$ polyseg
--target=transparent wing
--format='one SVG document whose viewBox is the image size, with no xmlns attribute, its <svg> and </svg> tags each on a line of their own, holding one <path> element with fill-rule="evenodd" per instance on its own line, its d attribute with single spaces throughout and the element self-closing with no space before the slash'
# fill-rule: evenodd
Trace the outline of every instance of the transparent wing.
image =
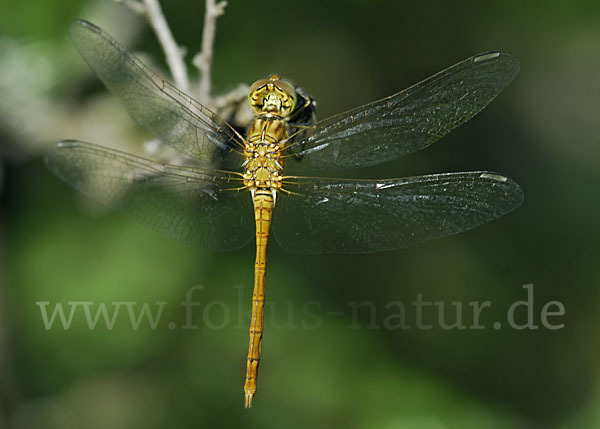
<svg viewBox="0 0 600 429">
<path fill-rule="evenodd" d="M 98 202 L 122 212 L 129 217 L 167 236 L 185 243 L 220 251 L 237 249 L 248 243 L 254 234 L 253 206 L 249 192 L 240 192 L 241 178 L 234 173 L 158 163 L 118 151 L 79 141 L 64 141 L 55 145 L 45 158 L 49 169 L 66 182 Z"/>
<path fill-rule="evenodd" d="M 300 163 L 289 162 L 286 166 L 296 171 L 303 165 L 314 168 L 351 167 L 366 167 L 401 157 L 427 147 L 478 113 L 506 87 L 519 71 L 519 61 L 507 53 L 495 52 L 471 57 L 403 91 L 389 97 L 332 117 L 318 123 L 310 135 L 288 147 L 289 154 L 304 155 Z"/>
<path fill-rule="evenodd" d="M 490 172 L 467 172 L 429 175 L 397 179 L 365 180 L 318 179 L 298 177 L 286 178 L 284 189 L 291 193 L 279 192 L 274 213 L 273 233 L 280 245 L 289 251 L 301 253 L 367 253 L 404 248 L 431 239 L 461 232 L 475 227 L 510 212 L 523 202 L 523 193 L 519 186 L 508 178 Z"/>
<path fill-rule="evenodd" d="M 119 97 L 133 119 L 150 133 L 158 138 L 164 143 L 206 165 L 215 165 L 231 152 L 239 153 L 240 157 L 230 162 L 238 167 L 243 161 L 240 139 L 225 121 L 152 71 L 136 58 L 128 53 L 113 39 L 99 28 L 86 21 L 75 21 L 70 28 L 71 39 L 85 60 L 109 89 Z"/>
</svg>

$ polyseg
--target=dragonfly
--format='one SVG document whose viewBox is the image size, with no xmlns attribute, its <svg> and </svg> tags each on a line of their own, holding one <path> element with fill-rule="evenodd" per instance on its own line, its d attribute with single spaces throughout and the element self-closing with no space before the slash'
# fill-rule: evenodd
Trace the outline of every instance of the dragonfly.
<svg viewBox="0 0 600 429">
<path fill-rule="evenodd" d="M 431 239 L 463 232 L 506 214 L 522 204 L 524 194 L 518 184 L 503 175 L 485 170 L 370 180 L 320 177 L 323 170 L 374 166 L 424 149 L 484 109 L 511 81 L 520 69 L 519 61 L 508 53 L 492 52 L 470 57 L 396 94 L 321 121 L 314 120 L 315 101 L 306 92 L 274 74 L 251 85 L 248 100 L 255 116 L 245 135 L 216 114 L 154 72 L 94 24 L 81 20 L 73 23 L 69 32 L 76 48 L 108 88 L 119 98 L 132 118 L 147 131 L 194 163 L 178 165 L 152 160 L 82 141 L 65 140 L 56 144 L 46 156 L 46 164 L 58 177 L 93 199 L 173 239 L 221 252 L 240 248 L 255 238 L 256 250 L 249 341 L 244 388 L 245 408 L 251 407 L 256 391 L 263 336 L 267 247 L 270 231 L 285 250 L 302 253 L 371 253 L 405 248 Z"/>
</svg>

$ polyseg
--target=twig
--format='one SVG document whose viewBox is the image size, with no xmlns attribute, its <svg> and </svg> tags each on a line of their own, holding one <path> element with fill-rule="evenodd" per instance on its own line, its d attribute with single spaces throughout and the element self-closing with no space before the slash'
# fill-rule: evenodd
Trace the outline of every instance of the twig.
<svg viewBox="0 0 600 429">
<path fill-rule="evenodd" d="M 232 123 L 236 126 L 244 128 L 250 124 L 254 116 L 249 104 L 246 102 L 248 94 L 249 88 L 247 84 L 240 84 L 228 93 L 217 97 L 212 98 L 213 105 L 212 106 L 218 113 L 222 117 L 231 119 Z"/>
<path fill-rule="evenodd" d="M 241 83 L 235 88 L 228 93 L 217 97 L 213 97 L 213 103 L 216 109 L 222 109 L 228 106 L 239 102 L 247 97 L 249 89 L 249 85 Z"/>
<path fill-rule="evenodd" d="M 185 92 L 190 92 L 190 84 L 186 68 L 183 59 L 185 55 L 185 49 L 178 46 L 172 34 L 160 7 L 158 0 L 128 0 L 116 0 L 123 2 L 125 5 L 138 14 L 146 16 L 158 38 L 166 57 L 167 62 L 176 86 Z"/>
<path fill-rule="evenodd" d="M 205 15 L 201 46 L 201 51 L 193 57 L 193 63 L 199 71 L 198 85 L 194 85 L 196 98 L 201 103 L 223 115 L 235 114 L 237 119 L 245 123 L 249 121 L 250 111 L 239 105 L 247 97 L 248 85 L 241 84 L 230 93 L 214 98 L 211 93 L 211 73 L 217 18 L 224 14 L 227 1 L 205 0 Z M 148 20 L 157 36 L 165 53 L 171 73 L 176 85 L 185 92 L 191 93 L 191 87 L 184 61 L 185 51 L 177 45 L 160 7 L 159 0 L 114 0 L 123 4 L 138 14 L 143 16 Z"/>
<path fill-rule="evenodd" d="M 120 2 L 124 4 L 124 5 L 128 7 L 136 13 L 140 15 L 145 15 L 146 11 L 145 6 L 141 4 L 139 0 L 115 0 L 116 2 Z"/>
<path fill-rule="evenodd" d="M 185 55 L 185 50 L 178 46 L 175 41 L 160 7 L 158 0 L 144 0 L 148 14 L 148 18 L 157 35 L 166 55 L 167 62 L 171 71 L 176 85 L 185 92 L 189 92 L 190 86 L 186 68 L 183 59 Z"/>
<path fill-rule="evenodd" d="M 201 52 L 195 55 L 193 59 L 193 64 L 197 67 L 200 72 L 200 79 L 198 89 L 198 95 L 200 103 L 207 103 L 210 101 L 211 75 L 211 70 L 217 18 L 223 14 L 224 10 L 227 5 L 227 1 L 221 1 L 217 4 L 215 0 L 206 0 L 206 8 L 205 15 L 202 38 Z"/>
</svg>

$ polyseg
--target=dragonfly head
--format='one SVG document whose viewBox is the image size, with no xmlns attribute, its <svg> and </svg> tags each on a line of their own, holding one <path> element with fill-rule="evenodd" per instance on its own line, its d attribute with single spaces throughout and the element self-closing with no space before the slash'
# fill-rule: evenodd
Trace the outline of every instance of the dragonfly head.
<svg viewBox="0 0 600 429">
<path fill-rule="evenodd" d="M 248 98 L 250 106 L 256 115 L 267 114 L 272 114 L 285 117 L 291 114 L 295 107 L 297 99 L 296 92 L 291 84 L 283 80 L 276 74 L 271 74 L 269 78 L 256 81 L 251 87 Z"/>
</svg>

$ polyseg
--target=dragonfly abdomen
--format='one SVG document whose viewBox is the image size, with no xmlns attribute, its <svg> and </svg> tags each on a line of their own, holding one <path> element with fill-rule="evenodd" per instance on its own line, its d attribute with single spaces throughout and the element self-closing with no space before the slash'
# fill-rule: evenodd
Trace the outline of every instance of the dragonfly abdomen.
<svg viewBox="0 0 600 429">
<path fill-rule="evenodd" d="M 249 332 L 250 340 L 248 353 L 246 378 L 244 387 L 246 408 L 250 407 L 257 388 L 257 382 L 258 370 L 261 354 L 264 319 L 266 259 L 269 231 L 275 202 L 272 191 L 265 189 L 258 189 L 254 195 L 254 203 L 256 230 L 256 253 L 254 287 L 252 299 L 252 307 L 250 328 Z"/>
</svg>

